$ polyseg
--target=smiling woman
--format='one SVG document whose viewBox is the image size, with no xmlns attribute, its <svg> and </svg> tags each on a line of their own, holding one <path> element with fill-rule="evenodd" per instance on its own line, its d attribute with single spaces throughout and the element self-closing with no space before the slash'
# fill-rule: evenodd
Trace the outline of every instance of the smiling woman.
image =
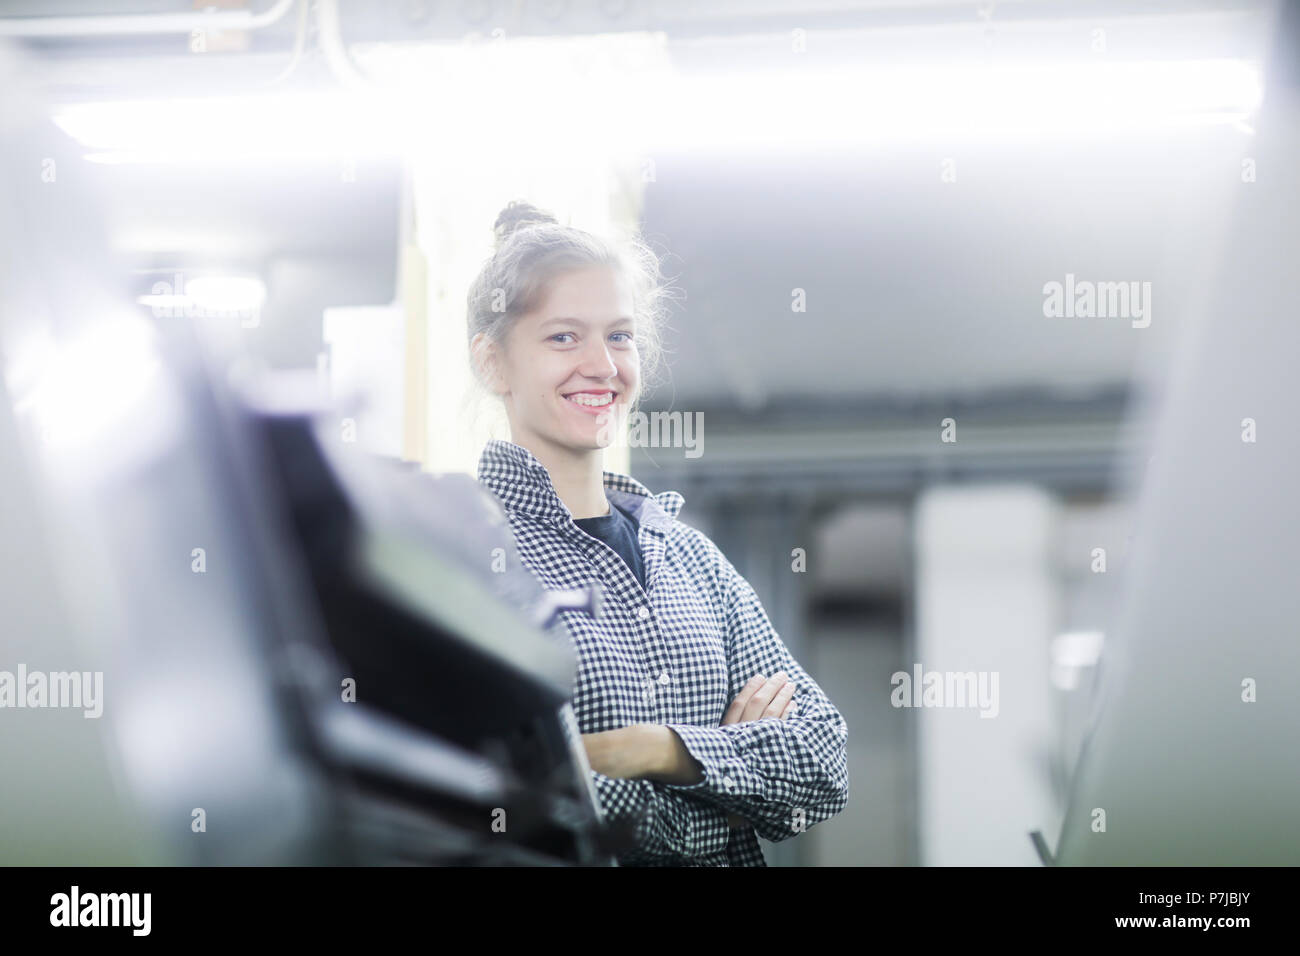
<svg viewBox="0 0 1300 956">
<path fill-rule="evenodd" d="M 555 444 L 591 448 L 600 431 L 639 396 L 641 374 L 630 283 L 611 266 L 591 265 L 556 274 L 538 307 L 520 316 L 501 343 L 479 339 L 484 370 L 493 391 L 503 396 L 514 439 L 527 447 Z M 546 401 L 534 400 L 544 394 Z"/>
<path fill-rule="evenodd" d="M 636 405 L 643 382 L 653 375 L 661 358 L 660 331 L 671 290 L 662 281 L 658 259 L 651 249 L 635 237 L 619 246 L 582 230 L 561 226 L 552 215 L 524 202 L 515 201 L 502 210 L 495 223 L 496 252 L 477 277 L 468 294 L 468 332 L 475 373 L 481 383 L 505 402 L 513 436 L 530 423 L 521 420 L 537 409 L 511 394 L 512 384 L 529 393 L 541 387 L 556 400 L 587 408 L 617 403 L 626 410 Z"/>
<path fill-rule="evenodd" d="M 468 295 L 470 355 L 478 380 L 504 403 L 512 441 L 490 440 L 479 462 L 479 479 L 503 504 L 523 562 L 549 590 L 599 585 L 605 595 L 599 620 L 574 611 L 562 612 L 579 661 L 573 704 L 598 796 L 608 819 L 631 828 L 635 844 L 618 855 L 624 865 L 765 866 L 757 836 L 782 841 L 839 812 L 847 804 L 846 721 L 788 651 L 749 585 L 705 534 L 676 519 L 685 499 L 675 490 L 654 494 L 629 475 L 604 470 L 604 451 L 642 393 L 644 377 L 659 355 L 659 306 L 664 296 L 656 257 L 636 238 L 621 248 L 570 226 L 526 203 L 511 203 L 496 220 L 497 248 Z"/>
</svg>

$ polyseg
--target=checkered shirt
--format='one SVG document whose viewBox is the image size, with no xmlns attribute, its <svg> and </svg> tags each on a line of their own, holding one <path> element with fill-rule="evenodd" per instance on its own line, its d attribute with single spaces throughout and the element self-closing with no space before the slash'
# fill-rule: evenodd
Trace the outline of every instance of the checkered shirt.
<svg viewBox="0 0 1300 956">
<path fill-rule="evenodd" d="M 623 866 L 767 866 L 757 837 L 781 842 L 838 813 L 848 803 L 847 723 L 819 686 L 794 659 L 774 629 L 753 589 L 706 535 L 676 518 L 685 501 L 675 490 L 654 494 L 630 476 L 607 471 L 602 476 L 607 498 L 636 516 L 649 593 L 613 549 L 581 530 L 554 489 L 547 470 L 530 451 L 509 441 L 491 440 L 482 453 L 477 477 L 502 503 L 524 564 L 550 589 L 571 589 L 598 582 L 605 595 L 599 620 L 575 609 L 561 612 L 579 660 L 573 704 L 581 733 L 595 733 L 646 722 L 671 727 L 704 769 L 704 780 L 688 785 L 609 777 L 593 770 L 592 777 L 607 818 L 635 823 L 638 849 L 618 858 Z M 784 671 L 796 685 L 796 715 L 720 725 L 728 706 L 751 676 Z M 747 820 L 745 827 L 729 828 L 729 811 Z"/>
</svg>

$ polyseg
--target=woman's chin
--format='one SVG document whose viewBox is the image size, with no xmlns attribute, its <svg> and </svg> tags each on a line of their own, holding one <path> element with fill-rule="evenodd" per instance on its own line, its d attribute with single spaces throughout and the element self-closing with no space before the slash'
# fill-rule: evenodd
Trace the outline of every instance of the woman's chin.
<svg viewBox="0 0 1300 956">
<path fill-rule="evenodd" d="M 591 449 L 603 449 L 608 447 L 613 443 L 610 431 L 606 426 L 593 426 L 589 431 L 584 433 L 581 438 L 584 447 Z"/>
<path fill-rule="evenodd" d="M 554 443 L 575 452 L 585 452 L 607 448 L 612 442 L 609 438 L 610 433 L 608 429 L 594 423 L 586 428 L 567 428 L 555 436 Z"/>
</svg>

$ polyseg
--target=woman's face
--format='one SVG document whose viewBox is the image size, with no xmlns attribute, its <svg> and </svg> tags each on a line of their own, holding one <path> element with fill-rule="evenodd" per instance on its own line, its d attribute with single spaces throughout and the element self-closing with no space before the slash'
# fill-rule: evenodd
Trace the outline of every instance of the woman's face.
<svg viewBox="0 0 1300 956">
<path fill-rule="evenodd" d="M 639 388 L 639 357 L 634 338 L 633 302 L 625 282 L 610 268 L 599 266 L 566 271 L 552 280 L 544 300 L 534 311 L 519 317 L 508 334 L 503 355 L 499 349 L 498 386 L 506 405 L 514 442 L 529 447 L 534 441 L 581 453 L 608 446 L 615 427 L 626 420 L 626 413 Z"/>
</svg>

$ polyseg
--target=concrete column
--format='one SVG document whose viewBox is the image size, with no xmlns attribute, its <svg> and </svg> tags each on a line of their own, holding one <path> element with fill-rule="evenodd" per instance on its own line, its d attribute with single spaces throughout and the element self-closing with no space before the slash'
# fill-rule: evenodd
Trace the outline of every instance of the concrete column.
<svg viewBox="0 0 1300 956">
<path fill-rule="evenodd" d="M 891 686 L 894 704 L 922 702 L 910 712 L 917 724 L 920 861 L 922 865 L 1040 865 L 1027 833 L 1035 828 L 1055 834 L 1060 819 L 1051 790 L 1048 757 L 1052 734 L 1048 647 L 1060 624 L 1060 588 L 1055 567 L 1058 504 L 1050 494 L 1031 484 L 929 489 L 919 496 L 915 516 L 915 629 L 907 682 Z M 959 690 L 986 692 L 961 698 Z M 919 666 L 922 686 L 913 687 Z"/>
</svg>

